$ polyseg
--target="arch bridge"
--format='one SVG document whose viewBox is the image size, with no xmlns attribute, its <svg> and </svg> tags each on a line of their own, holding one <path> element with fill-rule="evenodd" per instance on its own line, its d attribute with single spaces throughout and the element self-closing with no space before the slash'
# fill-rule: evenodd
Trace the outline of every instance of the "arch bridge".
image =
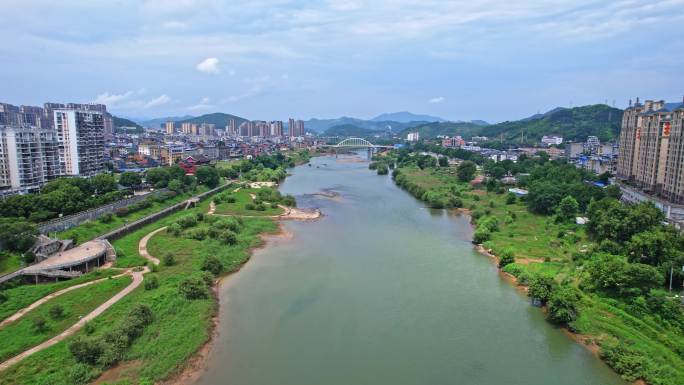
<svg viewBox="0 0 684 385">
<path fill-rule="evenodd" d="M 387 148 L 392 148 L 392 146 L 388 146 L 376 145 L 365 139 L 356 137 L 350 137 L 352 138 L 347 138 L 334 145 L 327 145 L 326 147 L 336 148 L 343 149 L 366 148 L 372 149 Z"/>
</svg>

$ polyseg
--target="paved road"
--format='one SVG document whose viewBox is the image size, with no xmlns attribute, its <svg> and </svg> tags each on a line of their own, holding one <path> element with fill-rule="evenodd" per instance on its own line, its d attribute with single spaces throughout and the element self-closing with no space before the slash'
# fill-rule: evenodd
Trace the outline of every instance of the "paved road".
<svg viewBox="0 0 684 385">
<path fill-rule="evenodd" d="M 142 238 L 139 243 L 139 254 L 143 257 L 147 259 L 156 265 L 160 265 L 160 260 L 157 258 L 149 254 L 147 250 L 147 243 L 153 236 L 167 228 L 166 226 L 153 231 Z"/>
</svg>

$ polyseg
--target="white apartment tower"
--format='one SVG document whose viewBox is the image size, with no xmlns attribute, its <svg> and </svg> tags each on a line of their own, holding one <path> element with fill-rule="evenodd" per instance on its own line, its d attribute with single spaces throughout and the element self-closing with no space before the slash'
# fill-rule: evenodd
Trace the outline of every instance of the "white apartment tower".
<svg viewBox="0 0 684 385">
<path fill-rule="evenodd" d="M 94 175 L 102 171 L 104 166 L 104 118 L 102 113 L 95 111 L 90 111 L 71 109 L 56 109 L 54 113 L 54 125 L 59 145 L 59 157 L 60 165 L 65 175 L 74 175 L 89 176 Z"/>
<path fill-rule="evenodd" d="M 33 126 L 23 125 L 5 126 L 0 124 L 0 187 L 4 192 L 17 193 L 31 192 L 38 189 L 48 181 L 62 174 L 59 159 L 59 144 L 56 133 L 53 129 L 40 128 Z"/>
</svg>

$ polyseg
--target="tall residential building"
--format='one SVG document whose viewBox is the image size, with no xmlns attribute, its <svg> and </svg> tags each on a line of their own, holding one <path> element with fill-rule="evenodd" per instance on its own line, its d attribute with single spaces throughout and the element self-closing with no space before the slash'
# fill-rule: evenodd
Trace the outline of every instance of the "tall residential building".
<svg viewBox="0 0 684 385">
<path fill-rule="evenodd" d="M 281 121 L 271 121 L 270 124 L 270 133 L 269 131 L 270 136 L 275 137 L 282 137 L 283 135 L 283 122 Z"/>
<path fill-rule="evenodd" d="M 239 129 L 239 136 L 244 137 L 250 137 L 254 136 L 254 123 L 250 121 L 247 121 L 240 124 Z"/>
<path fill-rule="evenodd" d="M 623 117 L 622 124 L 617 172 L 618 178 L 625 181 L 630 185 L 675 204 L 684 204 L 684 103 L 668 103 L 648 100 L 642 105 L 637 98 L 636 103 L 625 110 Z"/>
<path fill-rule="evenodd" d="M 104 114 L 100 112 L 65 108 L 54 110 L 54 125 L 59 143 L 59 155 L 60 165 L 65 175 L 74 175 L 89 176 L 101 172 L 104 167 Z"/>
<path fill-rule="evenodd" d="M 165 124 L 165 130 L 167 135 L 173 135 L 175 131 L 174 127 L 175 125 L 176 124 L 172 121 L 167 121 Z"/>
<path fill-rule="evenodd" d="M 289 135 L 291 138 L 294 137 L 303 137 L 305 133 L 304 124 L 305 123 L 301 120 L 297 120 L 290 118 L 289 121 Z"/>
<path fill-rule="evenodd" d="M 238 133 L 237 130 L 236 123 L 235 119 L 230 118 L 232 119 L 229 119 L 228 124 L 226 127 L 226 135 L 230 137 L 236 137 Z"/>
<path fill-rule="evenodd" d="M 264 121 L 258 121 L 256 122 L 255 123 L 255 129 L 254 136 L 258 136 L 264 138 L 270 136 L 270 124 Z"/>
<path fill-rule="evenodd" d="M 192 124 L 187 122 L 181 124 L 181 129 L 182 133 L 188 135 L 192 133 Z"/>
<path fill-rule="evenodd" d="M 55 130 L 25 125 L 0 125 L 0 188 L 6 193 L 21 193 L 30 192 L 38 189 L 48 181 L 62 174 L 59 159 L 59 144 Z"/>
</svg>

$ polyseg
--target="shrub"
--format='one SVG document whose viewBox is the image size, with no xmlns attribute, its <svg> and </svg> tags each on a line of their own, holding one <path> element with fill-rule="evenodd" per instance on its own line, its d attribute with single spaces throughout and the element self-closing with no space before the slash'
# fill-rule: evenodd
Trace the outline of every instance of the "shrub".
<svg viewBox="0 0 684 385">
<path fill-rule="evenodd" d="M 477 225 L 478 229 L 482 228 L 487 230 L 490 232 L 495 232 L 499 230 L 498 221 L 495 217 L 482 217 L 477 221 Z"/>
<path fill-rule="evenodd" d="M 252 203 L 248 203 L 245 205 L 245 209 L 248 210 L 255 210 L 255 205 Z"/>
<path fill-rule="evenodd" d="M 627 381 L 634 381 L 643 377 L 644 371 L 643 363 L 645 358 L 624 341 L 614 342 L 611 341 L 601 344 L 600 354 L 601 358 Z"/>
<path fill-rule="evenodd" d="M 274 202 L 270 204 L 270 208 L 273 209 L 277 209 L 278 207 L 278 203 Z"/>
<path fill-rule="evenodd" d="M 203 240 L 207 237 L 208 233 L 207 229 L 205 228 L 196 228 L 189 230 L 186 234 L 187 237 L 191 239 L 199 240 L 199 241 Z"/>
<path fill-rule="evenodd" d="M 505 203 L 508 205 L 511 205 L 515 203 L 517 198 L 515 194 L 511 192 L 510 192 L 506 195 L 506 199 Z"/>
<path fill-rule="evenodd" d="M 489 240 L 491 236 L 491 232 L 485 228 L 478 228 L 475 232 L 473 238 L 473 243 L 477 244 L 481 244 Z"/>
<path fill-rule="evenodd" d="M 498 265 L 500 269 L 506 266 L 515 262 L 515 258 L 513 253 L 511 250 L 507 249 L 503 251 L 502 251 L 499 256 L 499 261 Z"/>
<path fill-rule="evenodd" d="M 256 205 L 255 208 L 256 211 L 265 211 L 266 209 L 265 205 L 262 203 L 260 203 Z"/>
<path fill-rule="evenodd" d="M 224 267 L 220 260 L 214 256 L 209 256 L 205 258 L 202 266 L 202 270 L 208 271 L 217 276 L 223 271 Z"/>
<path fill-rule="evenodd" d="M 230 230 L 225 230 L 220 233 L 219 234 L 217 238 L 218 240 L 225 244 L 231 245 L 235 245 L 237 242 L 237 237 L 236 233 Z"/>
<path fill-rule="evenodd" d="M 200 276 L 200 277 L 203 281 L 207 287 L 212 287 L 214 283 L 214 279 L 215 277 L 211 272 L 207 271 L 203 271 Z"/>
<path fill-rule="evenodd" d="M 59 319 L 63 317 L 65 312 L 63 306 L 59 304 L 54 304 L 48 311 L 49 316 L 54 319 Z"/>
<path fill-rule="evenodd" d="M 296 207 L 296 199 L 291 195 L 287 195 L 282 198 L 281 203 L 286 206 L 291 207 Z"/>
<path fill-rule="evenodd" d="M 180 236 L 182 232 L 182 227 L 177 223 L 173 223 L 167 227 L 167 233 L 168 233 L 174 236 Z"/>
<path fill-rule="evenodd" d="M 195 214 L 196 216 L 196 220 L 199 222 L 204 221 L 205 217 L 205 214 L 201 212 L 199 212 Z"/>
<path fill-rule="evenodd" d="M 101 216 L 100 215 L 99 221 L 102 223 L 108 223 L 112 222 L 113 218 L 114 218 L 114 214 L 110 213 L 106 213 Z"/>
<path fill-rule="evenodd" d="M 231 195 L 232 196 L 228 196 L 225 198 L 225 202 L 228 203 L 235 203 L 236 201 L 236 197 Z"/>
<path fill-rule="evenodd" d="M 104 350 L 104 345 L 102 340 L 98 338 L 88 337 L 78 337 L 68 345 L 69 350 L 76 360 L 78 362 L 93 365 L 97 363 Z"/>
<path fill-rule="evenodd" d="M 47 324 L 46 320 L 42 317 L 41 318 L 40 316 L 33 319 L 33 326 L 35 331 L 39 333 L 43 332 L 43 331 L 47 330 Z"/>
<path fill-rule="evenodd" d="M 182 281 L 179 285 L 179 292 L 187 299 L 191 300 L 208 298 L 208 294 L 207 287 L 203 280 L 199 278 L 191 277 Z"/>
<path fill-rule="evenodd" d="M 175 258 L 172 253 L 168 253 L 164 255 L 163 260 L 163 264 L 166 266 L 173 266 L 175 263 Z"/>
<path fill-rule="evenodd" d="M 197 220 L 196 216 L 190 214 L 179 218 L 176 222 L 180 227 L 185 229 L 186 228 L 193 227 L 197 225 Z"/>
<path fill-rule="evenodd" d="M 4 292 L 0 292 L 0 305 L 8 300 L 8 297 L 6 293 Z"/>
<path fill-rule="evenodd" d="M 90 370 L 91 370 L 89 366 L 83 363 L 78 363 L 70 367 L 68 376 L 70 384 L 79 385 L 89 384 L 91 377 Z"/>
<path fill-rule="evenodd" d="M 95 332 L 96 329 L 92 322 L 88 322 L 84 324 L 84 332 L 88 335 L 90 335 Z"/>
<path fill-rule="evenodd" d="M 155 289 L 159 287 L 159 281 L 157 276 L 155 275 L 150 275 L 148 274 L 144 281 L 144 286 L 145 290 L 151 290 Z"/>
</svg>

